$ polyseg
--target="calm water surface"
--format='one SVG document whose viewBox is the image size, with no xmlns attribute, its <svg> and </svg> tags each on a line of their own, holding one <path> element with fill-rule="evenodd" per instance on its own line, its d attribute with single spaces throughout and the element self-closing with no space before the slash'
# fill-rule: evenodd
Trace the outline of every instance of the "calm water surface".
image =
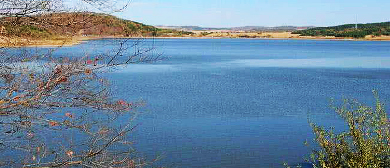
<svg viewBox="0 0 390 168">
<path fill-rule="evenodd" d="M 158 156 L 164 157 L 156 164 L 171 167 L 233 167 L 282 167 L 283 161 L 292 164 L 304 163 L 304 157 L 308 157 L 309 149 L 302 143 L 312 140 L 313 136 L 308 123 L 308 119 L 326 126 L 335 126 L 339 131 L 345 127 L 329 107 L 330 99 L 355 98 L 367 104 L 373 104 L 372 89 L 378 89 L 383 102 L 390 102 L 390 42 L 336 41 L 223 39 L 159 39 L 157 40 L 145 40 L 144 47 L 154 45 L 158 49 L 151 54 L 162 54 L 166 59 L 152 64 L 132 65 L 118 70 L 110 74 L 115 91 L 128 100 L 145 100 L 148 105 L 142 110 L 137 122 L 141 124 L 132 136 L 137 150 L 152 159 Z M 118 40 L 107 39 L 90 41 L 77 46 L 64 48 L 55 53 L 77 56 L 84 52 L 92 54 L 104 53 L 117 46 Z"/>
</svg>

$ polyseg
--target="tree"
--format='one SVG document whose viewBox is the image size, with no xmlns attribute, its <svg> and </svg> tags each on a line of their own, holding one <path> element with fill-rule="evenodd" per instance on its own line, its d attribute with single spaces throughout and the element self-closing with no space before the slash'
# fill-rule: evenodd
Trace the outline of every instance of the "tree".
<svg viewBox="0 0 390 168">
<path fill-rule="evenodd" d="M 126 135 L 136 127 L 131 121 L 133 117 L 133 110 L 143 105 L 143 102 L 130 102 L 114 99 L 108 82 L 101 74 L 116 66 L 153 61 L 159 58 L 145 55 L 154 48 L 144 48 L 136 47 L 142 41 L 138 40 L 132 43 L 128 40 L 123 40 L 118 46 L 117 50 L 105 55 L 71 58 L 66 56 L 58 57 L 52 56 L 53 50 L 46 54 L 40 55 L 26 52 L 22 49 L 9 51 L 6 47 L 1 49 L 0 59 L 0 153 L 2 157 L 0 165 L 10 167 L 61 167 L 65 166 L 86 167 L 142 167 L 147 163 L 135 155 Z M 63 0 L 0 0 L 0 14 L 3 18 L 8 17 L 11 24 L 18 25 L 25 19 L 51 26 L 60 26 L 53 20 L 42 19 L 35 16 L 46 14 L 53 14 L 64 11 Z M 98 8 L 103 8 L 111 2 L 100 0 L 82 0 L 85 2 Z M 127 50 L 136 48 L 134 54 L 127 55 Z M 72 28 L 73 24 L 69 24 L 64 27 Z M 118 121 L 126 121 L 118 125 Z"/>
<path fill-rule="evenodd" d="M 390 163 L 390 122 L 384 107 L 375 92 L 376 102 L 375 107 L 373 108 L 363 105 L 354 100 L 345 100 L 343 106 L 335 109 L 335 110 L 348 125 L 348 131 L 336 135 L 333 130 L 328 131 L 323 128 L 312 123 L 311 125 L 316 136 L 315 140 L 320 145 L 320 150 L 313 150 L 312 157 L 314 167 L 384 167 L 389 167 Z"/>
<path fill-rule="evenodd" d="M 337 113 L 345 122 L 348 127 L 346 131 L 339 133 L 335 133 L 334 128 L 328 130 L 314 123 L 310 123 L 311 126 L 315 135 L 315 141 L 318 146 L 312 150 L 311 159 L 306 161 L 310 162 L 314 168 L 353 168 L 357 167 L 372 168 L 388 168 L 390 164 L 390 121 L 385 110 L 384 104 L 379 99 L 378 94 L 374 91 L 376 102 L 374 108 L 361 104 L 355 100 L 349 99 L 344 100 L 343 106 L 333 108 Z M 285 166 L 289 168 L 289 167 L 286 163 Z"/>
</svg>

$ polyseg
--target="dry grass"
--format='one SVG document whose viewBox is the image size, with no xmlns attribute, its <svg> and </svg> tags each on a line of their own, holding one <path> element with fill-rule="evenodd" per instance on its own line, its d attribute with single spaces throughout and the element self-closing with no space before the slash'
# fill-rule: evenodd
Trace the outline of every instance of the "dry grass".
<svg viewBox="0 0 390 168">
<path fill-rule="evenodd" d="M 193 31 L 194 34 L 195 32 L 195 36 L 193 37 L 211 37 L 230 38 L 297 38 L 300 36 L 296 34 L 292 34 L 291 32 L 263 32 L 265 33 L 259 32 L 225 32 L 227 31 L 215 32 L 197 31 Z"/>
<path fill-rule="evenodd" d="M 382 36 L 384 35 L 380 36 L 375 36 L 369 35 L 367 36 L 363 39 L 368 40 L 383 41 L 390 41 L 390 36 Z"/>
<path fill-rule="evenodd" d="M 58 37 L 51 39 L 33 39 L 27 38 L 15 37 L 9 38 L 11 37 L 0 36 L 0 47 L 34 47 L 38 46 L 45 47 L 69 46 L 76 45 L 81 43 L 81 41 L 93 39 L 97 38 L 99 37 Z"/>
<path fill-rule="evenodd" d="M 357 40 L 378 41 L 390 41 L 390 36 L 367 36 L 363 39 L 346 38 L 342 37 L 328 36 L 299 36 L 299 34 L 293 34 L 290 32 L 238 32 L 234 32 L 220 31 L 216 32 L 200 31 L 194 31 L 192 32 L 196 34 L 192 37 L 196 37 L 217 38 L 259 38 L 290 39 L 317 39 L 322 40 L 320 39 L 329 40 Z"/>
</svg>

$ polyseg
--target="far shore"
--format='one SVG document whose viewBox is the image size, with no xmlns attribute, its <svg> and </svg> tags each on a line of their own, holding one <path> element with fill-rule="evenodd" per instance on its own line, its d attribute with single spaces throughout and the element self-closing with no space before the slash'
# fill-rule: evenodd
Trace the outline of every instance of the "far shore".
<svg viewBox="0 0 390 168">
<path fill-rule="evenodd" d="M 349 41 L 390 41 L 390 36 L 383 36 L 377 37 L 371 36 L 367 36 L 361 39 L 347 38 L 340 38 L 332 36 L 321 37 L 305 36 L 299 36 L 299 34 L 293 34 L 290 32 L 272 32 L 268 33 L 238 33 L 234 34 L 216 33 L 211 33 L 205 36 L 203 36 L 196 34 L 193 36 L 182 36 L 178 37 L 172 36 L 148 37 L 135 37 L 113 36 L 82 36 L 64 37 L 60 37 L 56 39 L 44 40 L 31 39 L 19 38 L 11 38 L 0 36 L 0 47 L 7 47 L 11 48 L 20 47 L 54 47 L 71 46 L 80 44 L 84 41 L 97 39 L 118 38 L 129 38 L 162 39 L 255 39 L 262 40 L 260 39 L 281 40 L 326 40 Z"/>
<path fill-rule="evenodd" d="M 59 37 L 55 39 L 36 39 L 22 38 L 18 37 L 16 38 L 12 38 L 1 36 L 0 37 L 0 47 L 10 48 L 25 47 L 55 47 L 70 46 L 77 45 L 81 43 L 86 40 L 90 40 L 95 38 L 92 37 Z"/>
</svg>

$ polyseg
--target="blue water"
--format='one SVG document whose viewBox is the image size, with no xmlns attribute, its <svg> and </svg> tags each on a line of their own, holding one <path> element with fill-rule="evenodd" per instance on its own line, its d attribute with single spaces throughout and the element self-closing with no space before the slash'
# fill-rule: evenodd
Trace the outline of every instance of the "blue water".
<svg viewBox="0 0 390 168">
<path fill-rule="evenodd" d="M 141 124 L 131 136 L 135 143 L 135 148 L 149 159 L 159 156 L 163 157 L 155 164 L 170 167 L 282 167 L 283 162 L 287 162 L 291 165 L 303 163 L 310 151 L 303 143 L 314 139 L 307 119 L 327 127 L 334 126 L 341 131 L 344 127 L 343 123 L 329 107 L 330 99 L 355 98 L 364 103 L 372 105 L 374 100 L 371 90 L 375 89 L 379 91 L 381 99 L 386 103 L 390 100 L 390 42 L 342 41 L 288 40 L 214 39 L 158 39 L 142 41 L 143 47 L 157 47 L 150 55 L 162 55 L 165 59 L 149 64 L 130 65 L 112 72 L 107 77 L 111 79 L 116 96 L 130 100 L 144 100 L 148 105 L 138 110 L 140 114 L 136 122 Z M 78 56 L 83 53 L 93 54 L 106 53 L 118 46 L 119 39 L 91 40 L 78 46 L 62 48 L 55 53 L 59 55 Z"/>
</svg>

